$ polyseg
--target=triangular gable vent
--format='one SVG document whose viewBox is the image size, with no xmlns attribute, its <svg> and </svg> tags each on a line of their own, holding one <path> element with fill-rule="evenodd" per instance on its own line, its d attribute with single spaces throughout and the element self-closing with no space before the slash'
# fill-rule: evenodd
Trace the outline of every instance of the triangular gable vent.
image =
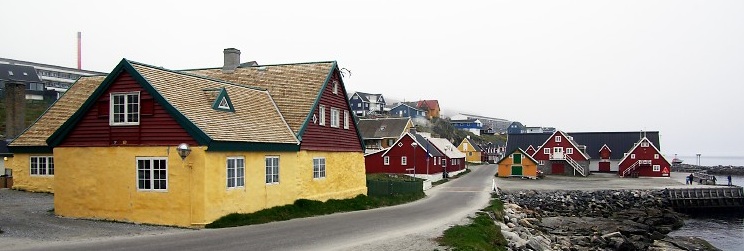
<svg viewBox="0 0 744 251">
<path fill-rule="evenodd" d="M 204 91 L 209 94 L 210 101 L 213 101 L 212 108 L 216 110 L 223 111 L 233 112 L 235 111 L 227 92 L 224 88 L 216 89 L 216 91 L 213 89 Z M 216 96 L 212 95 L 217 92 Z"/>
</svg>

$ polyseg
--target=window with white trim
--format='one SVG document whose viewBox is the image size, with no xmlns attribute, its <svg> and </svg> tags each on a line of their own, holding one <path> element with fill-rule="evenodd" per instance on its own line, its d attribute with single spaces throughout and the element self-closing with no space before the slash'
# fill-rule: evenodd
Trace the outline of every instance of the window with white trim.
<svg viewBox="0 0 744 251">
<path fill-rule="evenodd" d="M 334 80 L 332 84 L 333 84 L 333 92 L 334 94 L 338 94 L 338 81 L 336 80 Z"/>
<path fill-rule="evenodd" d="M 324 124 L 325 126 L 325 107 L 324 105 L 320 105 L 319 108 L 319 125 L 323 126 Z"/>
<path fill-rule="evenodd" d="M 163 191 L 167 190 L 168 177 L 167 168 L 167 158 L 163 157 L 136 157 L 137 165 L 137 186 L 138 190 Z"/>
<path fill-rule="evenodd" d="M 389 165 L 390 163 L 390 161 L 389 156 L 384 156 L 383 159 L 384 165 Z"/>
<path fill-rule="evenodd" d="M 447 164 L 446 159 L 442 158 L 439 160 L 441 161 L 441 165 L 444 167 L 446 167 L 446 162 Z"/>
<path fill-rule="evenodd" d="M 265 161 L 266 177 L 265 182 L 266 180 L 266 184 L 278 184 L 279 182 L 279 156 L 266 156 Z"/>
<path fill-rule="evenodd" d="M 330 120 L 331 118 L 330 125 L 331 127 L 338 128 L 340 124 L 340 110 L 332 107 L 330 110 Z"/>
<path fill-rule="evenodd" d="M 636 155 L 634 154 L 632 154 L 630 155 L 631 159 L 635 159 Z"/>
<path fill-rule="evenodd" d="M 544 165 L 545 164 L 543 160 L 539 160 L 538 163 L 540 165 Z"/>
<path fill-rule="evenodd" d="M 230 106 L 226 98 L 227 97 L 223 97 L 219 104 L 218 103 L 218 108 L 224 109 L 228 109 L 229 111 L 230 107 Z"/>
<path fill-rule="evenodd" d="M 555 138 L 555 142 L 561 142 L 562 141 L 562 137 L 560 136 L 556 136 Z"/>
<path fill-rule="evenodd" d="M 641 147 L 649 147 L 649 143 L 647 141 L 643 141 L 641 144 Z"/>
<path fill-rule="evenodd" d="M 244 157 L 228 157 L 226 162 L 227 180 L 227 188 L 244 187 L 245 185 L 245 161 Z"/>
<path fill-rule="evenodd" d="M 451 159 L 451 165 L 456 165 L 455 161 L 457 160 L 455 159 Z"/>
<path fill-rule="evenodd" d="M 344 129 L 349 129 L 349 114 L 348 110 L 344 110 Z"/>
<path fill-rule="evenodd" d="M 546 147 L 545 149 L 544 147 L 544 154 L 550 154 L 551 153 L 551 149 Z"/>
<path fill-rule="evenodd" d="M 654 159 L 659 159 L 659 154 L 654 154 Z"/>
<path fill-rule="evenodd" d="M 326 159 L 323 157 L 317 157 L 313 159 L 313 178 L 318 179 L 327 177 L 326 176 Z"/>
<path fill-rule="evenodd" d="M 30 156 L 30 175 L 39 175 L 54 176 L 54 161 L 52 156 Z"/>
<path fill-rule="evenodd" d="M 140 109 L 140 92 L 132 92 L 130 93 L 110 93 L 110 106 L 111 116 L 109 116 L 110 120 L 110 125 L 139 125 Z"/>
<path fill-rule="evenodd" d="M 407 165 L 407 156 L 402 156 L 401 159 L 401 165 Z"/>
<path fill-rule="evenodd" d="M 660 169 L 660 165 L 653 165 L 653 170 L 654 172 L 658 172 L 662 169 Z"/>
<path fill-rule="evenodd" d="M 362 103 L 357 103 L 358 108 L 361 108 L 362 107 Z"/>
<path fill-rule="evenodd" d="M 566 154 L 573 154 L 573 148 L 566 148 Z"/>
</svg>

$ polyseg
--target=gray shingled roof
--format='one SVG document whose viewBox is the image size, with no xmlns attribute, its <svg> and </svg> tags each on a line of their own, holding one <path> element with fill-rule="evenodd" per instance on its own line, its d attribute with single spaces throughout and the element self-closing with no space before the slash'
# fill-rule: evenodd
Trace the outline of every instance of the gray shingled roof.
<svg viewBox="0 0 744 251">
<path fill-rule="evenodd" d="M 359 119 L 357 125 L 361 134 L 364 139 L 398 138 L 406 132 L 406 126 L 410 120 L 409 118 L 380 118 L 376 119 Z"/>
<path fill-rule="evenodd" d="M 13 81 L 28 82 L 33 82 L 40 83 L 41 81 L 34 67 L 28 66 L 17 65 L 5 64 L 0 64 L 0 80 L 8 81 L 9 80 Z"/>
</svg>

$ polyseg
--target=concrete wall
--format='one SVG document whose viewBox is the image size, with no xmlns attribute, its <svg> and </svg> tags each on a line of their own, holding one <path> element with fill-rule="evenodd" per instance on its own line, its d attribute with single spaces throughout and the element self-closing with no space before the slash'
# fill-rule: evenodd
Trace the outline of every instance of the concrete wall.
<svg viewBox="0 0 744 251">
<path fill-rule="evenodd" d="M 6 168 L 12 169 L 13 181 L 13 189 L 35 192 L 45 192 L 54 193 L 54 186 L 55 176 L 51 175 L 30 175 L 30 156 L 51 156 L 51 153 L 45 154 L 37 154 L 15 153 L 13 157 L 8 157 L 6 164 Z M 56 159 L 55 161 L 55 170 L 56 168 Z"/>
</svg>

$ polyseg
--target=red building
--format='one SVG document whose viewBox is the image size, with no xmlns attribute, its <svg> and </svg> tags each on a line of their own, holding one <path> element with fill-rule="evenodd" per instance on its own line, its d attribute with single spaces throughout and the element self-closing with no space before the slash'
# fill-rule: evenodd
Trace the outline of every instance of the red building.
<svg viewBox="0 0 744 251">
<path fill-rule="evenodd" d="M 394 143 L 391 147 L 365 156 L 366 173 L 385 173 L 416 174 L 423 174 L 428 175 L 442 173 L 443 169 L 442 163 L 446 164 L 447 160 L 445 156 L 425 138 L 418 134 L 406 133 Z"/>
<path fill-rule="evenodd" d="M 659 177 L 669 177 L 669 173 L 671 165 L 661 154 L 657 147 L 647 138 L 643 136 L 630 151 L 626 153 L 625 157 L 620 161 L 618 174 L 622 177 L 636 177 L 640 176 Z"/>
<path fill-rule="evenodd" d="M 538 169 L 547 174 L 556 174 L 579 175 L 584 176 L 588 175 L 589 156 L 584 153 L 584 149 L 579 146 L 570 136 L 560 131 L 556 131 L 538 148 L 532 157 L 538 161 Z"/>
</svg>

